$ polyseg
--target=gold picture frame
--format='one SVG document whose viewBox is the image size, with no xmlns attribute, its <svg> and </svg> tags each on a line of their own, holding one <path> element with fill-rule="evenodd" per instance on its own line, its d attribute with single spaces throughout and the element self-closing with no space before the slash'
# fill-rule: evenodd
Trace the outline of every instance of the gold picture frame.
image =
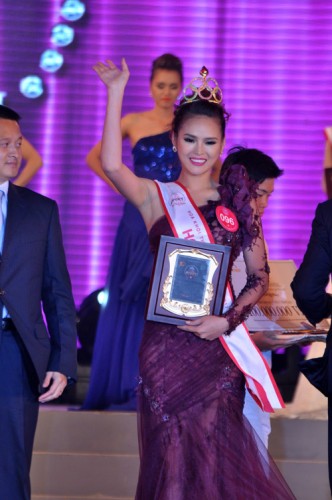
<svg viewBox="0 0 332 500">
<path fill-rule="evenodd" d="M 183 324 L 185 320 L 211 314 L 221 315 L 228 274 L 229 262 L 231 248 L 226 246 L 166 236 L 161 236 L 159 247 L 150 284 L 150 288 L 147 306 L 146 319 L 161 322 L 175 324 Z"/>
</svg>

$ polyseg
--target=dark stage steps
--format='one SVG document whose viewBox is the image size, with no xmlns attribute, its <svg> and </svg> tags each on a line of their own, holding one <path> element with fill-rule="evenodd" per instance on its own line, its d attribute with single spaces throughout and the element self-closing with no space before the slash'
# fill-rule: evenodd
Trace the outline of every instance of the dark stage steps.
<svg viewBox="0 0 332 500">
<path fill-rule="evenodd" d="M 65 406 L 42 406 L 37 430 L 31 475 L 32 479 L 33 500 L 133 500 L 138 470 L 137 426 L 135 413 L 70 411 Z M 331 498 L 329 494 L 327 468 L 327 421 L 321 419 L 283 418 L 278 415 L 272 421 L 272 434 L 270 440 L 270 450 L 278 465 L 298 500 L 327 500 Z"/>
</svg>

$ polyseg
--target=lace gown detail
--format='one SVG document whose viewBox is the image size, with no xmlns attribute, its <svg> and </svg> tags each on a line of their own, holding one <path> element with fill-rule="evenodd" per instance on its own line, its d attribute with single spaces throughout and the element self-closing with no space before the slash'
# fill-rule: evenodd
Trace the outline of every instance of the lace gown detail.
<svg viewBox="0 0 332 500">
<path fill-rule="evenodd" d="M 141 215 L 132 204 L 126 202 L 115 240 L 106 287 L 109 299 L 105 306 L 101 309 L 95 339 L 89 389 L 82 409 L 111 409 L 136 410 L 136 389 L 138 381 L 138 354 L 144 323 L 144 315 L 147 293 L 153 262 L 153 258 L 150 250 L 147 232 Z M 143 138 L 137 142 L 132 151 L 135 172 L 138 176 L 167 182 L 176 180 L 180 173 L 180 166 L 177 155 L 173 152 L 169 131 L 156 135 Z"/>
<path fill-rule="evenodd" d="M 228 499 L 247 500 L 282 500 L 295 499 L 263 445 L 257 445 L 253 430 L 243 416 L 244 377 L 224 350 L 219 340 L 205 341 L 190 333 L 179 330 L 176 326 L 148 321 L 145 325 L 140 352 L 139 416 L 139 433 L 141 465 L 136 500 L 224 500 Z M 217 222 L 214 215 L 215 202 L 201 208 L 217 243 L 232 245 L 234 259 L 243 243 L 241 232 L 233 236 L 226 233 Z M 152 228 L 149 235 L 152 248 L 156 252 L 160 234 L 173 235 L 167 220 L 164 216 Z M 238 314 L 247 306 L 246 298 L 242 304 L 236 306 Z M 256 281 L 252 289 L 255 296 Z"/>
</svg>

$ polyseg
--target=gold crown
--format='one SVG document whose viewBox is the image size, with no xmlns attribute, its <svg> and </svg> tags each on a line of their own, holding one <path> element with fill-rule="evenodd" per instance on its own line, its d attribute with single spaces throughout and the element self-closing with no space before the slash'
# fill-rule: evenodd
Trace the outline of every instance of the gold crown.
<svg viewBox="0 0 332 500">
<path fill-rule="evenodd" d="M 220 104 L 222 100 L 222 92 L 217 81 L 212 78 L 207 78 L 209 73 L 207 68 L 203 66 L 200 72 L 201 76 L 193 78 L 190 82 L 183 90 L 183 98 L 184 102 L 188 103 L 196 101 L 201 99 L 206 100 L 213 103 Z"/>
</svg>

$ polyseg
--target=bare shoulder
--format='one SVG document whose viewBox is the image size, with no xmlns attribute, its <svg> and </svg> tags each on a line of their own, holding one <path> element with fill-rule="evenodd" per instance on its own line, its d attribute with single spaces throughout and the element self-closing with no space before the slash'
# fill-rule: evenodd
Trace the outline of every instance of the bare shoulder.
<svg viewBox="0 0 332 500">
<path fill-rule="evenodd" d="M 123 126 L 124 126 L 129 130 L 134 127 L 135 127 L 139 126 L 141 122 L 145 122 L 148 118 L 149 114 L 149 111 L 145 111 L 147 112 L 130 113 L 124 116 L 121 121 Z"/>
<path fill-rule="evenodd" d="M 132 146 L 134 146 L 141 138 L 149 136 L 154 134 L 155 126 L 150 116 L 150 110 L 145 112 L 137 113 L 132 113 L 125 116 L 122 120 L 121 126 L 122 130 L 122 135 L 129 138 Z"/>
</svg>

